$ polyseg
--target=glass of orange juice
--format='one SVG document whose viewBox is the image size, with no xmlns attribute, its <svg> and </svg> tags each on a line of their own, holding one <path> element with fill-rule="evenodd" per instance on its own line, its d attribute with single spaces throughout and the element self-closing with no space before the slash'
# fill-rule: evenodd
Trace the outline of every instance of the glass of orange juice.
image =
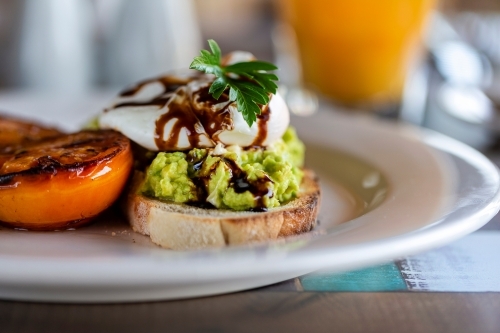
<svg viewBox="0 0 500 333">
<path fill-rule="evenodd" d="M 278 8 L 283 20 L 293 28 L 299 53 L 304 83 L 314 88 L 323 94 L 345 105 L 387 105 L 399 103 L 407 74 L 415 67 L 422 54 L 422 35 L 429 14 L 434 7 L 436 0 L 280 0 Z"/>
</svg>

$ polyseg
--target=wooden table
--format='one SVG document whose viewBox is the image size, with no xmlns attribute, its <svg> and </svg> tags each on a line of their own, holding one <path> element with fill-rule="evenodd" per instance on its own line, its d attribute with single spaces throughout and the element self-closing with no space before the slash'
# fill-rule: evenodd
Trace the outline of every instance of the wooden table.
<svg viewBox="0 0 500 333">
<path fill-rule="evenodd" d="M 151 303 L 104 305 L 82 305 L 36 304 L 13 302 L 0 302 L 0 332 L 7 332 L 152 332 L 312 332 L 358 332 L 362 333 L 377 332 L 427 332 L 490 332 L 498 333 L 500 329 L 500 293 L 419 293 L 397 292 L 373 293 L 353 293 L 349 292 L 335 293 L 305 292 L 301 293 L 256 290 L 234 294 L 197 299 Z"/>
</svg>

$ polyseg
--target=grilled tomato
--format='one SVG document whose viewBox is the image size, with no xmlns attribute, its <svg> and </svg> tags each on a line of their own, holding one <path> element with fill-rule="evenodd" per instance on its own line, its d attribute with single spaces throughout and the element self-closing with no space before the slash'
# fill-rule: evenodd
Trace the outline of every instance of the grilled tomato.
<svg viewBox="0 0 500 333">
<path fill-rule="evenodd" d="M 11 227 L 35 230 L 52 230 L 78 227 L 88 222 L 109 206 L 117 199 L 127 180 L 133 161 L 129 140 L 119 133 L 112 131 L 84 131 L 73 134 L 63 135 L 24 143 L 0 152 L 0 222 Z"/>
<path fill-rule="evenodd" d="M 19 147 L 24 144 L 32 142 L 51 137 L 54 137 L 62 134 L 61 132 L 55 129 L 43 127 L 35 124 L 25 122 L 17 119 L 0 116 L 0 153 L 6 153 L 12 151 L 17 147 Z"/>
</svg>

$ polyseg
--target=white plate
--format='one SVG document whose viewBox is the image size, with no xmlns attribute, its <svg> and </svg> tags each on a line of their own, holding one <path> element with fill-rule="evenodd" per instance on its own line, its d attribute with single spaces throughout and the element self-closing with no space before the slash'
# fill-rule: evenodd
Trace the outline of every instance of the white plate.
<svg viewBox="0 0 500 333">
<path fill-rule="evenodd" d="M 153 246 L 147 238 L 133 233 L 114 212 L 108 212 L 95 225 L 75 231 L 53 232 L 30 232 L 0 229 L 0 297 L 6 299 L 75 302 L 107 302 L 157 300 L 218 294 L 262 286 L 298 276 L 319 269 L 346 270 L 395 258 L 445 244 L 478 229 L 498 212 L 500 203 L 498 170 L 483 155 L 458 142 L 439 134 L 375 121 L 368 118 L 328 112 L 322 112 L 310 118 L 295 119 L 299 133 L 309 146 L 309 166 L 319 173 L 324 193 L 319 227 L 312 233 L 286 240 L 251 246 L 192 252 L 173 252 Z"/>
</svg>

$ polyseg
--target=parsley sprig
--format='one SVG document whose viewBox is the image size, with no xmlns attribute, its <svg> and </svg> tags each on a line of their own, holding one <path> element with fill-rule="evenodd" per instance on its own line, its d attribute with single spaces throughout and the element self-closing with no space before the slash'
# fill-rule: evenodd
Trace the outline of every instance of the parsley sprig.
<svg viewBox="0 0 500 333">
<path fill-rule="evenodd" d="M 208 40 L 209 45 L 212 52 L 205 50 L 201 50 L 200 55 L 194 58 L 189 68 L 204 72 L 208 74 L 213 74 L 216 78 L 210 87 L 209 92 L 217 101 L 229 86 L 229 97 L 231 101 L 236 101 L 238 109 L 249 126 L 251 126 L 256 120 L 261 111 L 260 105 L 268 104 L 270 99 L 269 94 L 275 94 L 277 90 L 277 85 L 278 77 L 274 74 L 268 72 L 279 69 L 275 65 L 262 61 L 255 61 L 241 62 L 226 66 L 221 66 L 221 50 L 217 43 L 213 40 Z"/>
</svg>

